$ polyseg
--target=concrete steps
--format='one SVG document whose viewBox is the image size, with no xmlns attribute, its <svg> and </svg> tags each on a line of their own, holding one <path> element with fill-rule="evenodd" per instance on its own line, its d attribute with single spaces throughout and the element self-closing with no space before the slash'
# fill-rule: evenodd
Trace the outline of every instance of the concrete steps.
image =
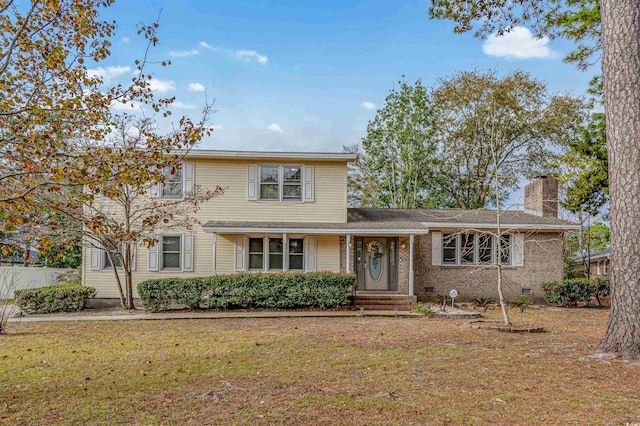
<svg viewBox="0 0 640 426">
<path fill-rule="evenodd" d="M 385 310 L 410 311 L 412 304 L 417 303 L 417 297 L 399 294 L 372 293 L 370 294 L 356 294 L 354 297 L 354 304 L 357 310 L 363 308 L 366 310 Z"/>
</svg>

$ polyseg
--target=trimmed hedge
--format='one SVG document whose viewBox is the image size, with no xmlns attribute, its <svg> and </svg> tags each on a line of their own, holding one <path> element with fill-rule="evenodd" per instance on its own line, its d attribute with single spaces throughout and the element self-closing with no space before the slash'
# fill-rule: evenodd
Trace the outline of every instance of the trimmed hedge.
<svg viewBox="0 0 640 426">
<path fill-rule="evenodd" d="M 209 277 L 153 279 L 142 282 L 136 287 L 147 311 L 162 311 L 172 304 L 184 305 L 190 308 L 227 309 L 250 308 L 288 309 L 315 307 L 323 309 L 341 307 L 349 304 L 350 288 L 355 282 L 355 276 L 351 274 L 325 273 L 242 273 L 238 274 Z"/>
<path fill-rule="evenodd" d="M 64 312 L 79 311 L 85 308 L 87 299 L 94 296 L 96 292 L 95 288 L 74 284 L 65 283 L 61 284 L 38 288 L 19 290 L 15 291 L 15 303 L 21 310 L 27 314 L 46 314 L 56 312 Z"/>
<path fill-rule="evenodd" d="M 609 279 L 593 278 L 589 279 L 585 278 L 577 278 L 575 279 L 569 279 L 544 283 L 542 286 L 544 293 L 544 298 L 547 303 L 555 305 L 570 305 L 577 306 L 578 303 L 588 303 L 592 298 L 596 298 L 598 304 L 601 304 L 601 299 L 609 295 Z"/>
</svg>

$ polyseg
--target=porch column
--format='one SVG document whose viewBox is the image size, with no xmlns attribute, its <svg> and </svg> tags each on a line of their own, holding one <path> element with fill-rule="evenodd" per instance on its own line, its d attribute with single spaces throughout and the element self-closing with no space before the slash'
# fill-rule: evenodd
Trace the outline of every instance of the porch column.
<svg viewBox="0 0 640 426">
<path fill-rule="evenodd" d="M 214 232 L 213 235 L 213 276 L 217 276 L 217 269 L 216 265 L 217 261 L 217 233 Z"/>
<path fill-rule="evenodd" d="M 289 271 L 289 250 L 288 245 L 287 234 L 283 232 L 282 236 L 283 246 L 283 271 L 285 272 Z"/>
<path fill-rule="evenodd" d="M 345 267 L 346 273 L 351 273 L 351 234 L 347 234 L 346 237 L 346 269 Z"/>
<path fill-rule="evenodd" d="M 412 233 L 409 238 L 409 292 L 409 296 L 414 296 L 414 243 L 415 237 Z"/>
</svg>

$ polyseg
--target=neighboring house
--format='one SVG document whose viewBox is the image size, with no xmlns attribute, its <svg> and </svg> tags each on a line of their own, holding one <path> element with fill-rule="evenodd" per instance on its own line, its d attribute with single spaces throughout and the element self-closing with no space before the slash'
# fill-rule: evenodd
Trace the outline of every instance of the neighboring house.
<svg viewBox="0 0 640 426">
<path fill-rule="evenodd" d="M 196 216 L 203 225 L 192 234 L 169 233 L 158 235 L 159 241 L 153 249 L 137 248 L 134 284 L 150 278 L 177 276 L 183 277 L 204 276 L 242 272 L 323 271 L 356 273 L 355 293 L 360 296 L 373 293 L 384 296 L 404 295 L 404 301 L 429 300 L 456 287 L 462 300 L 480 297 L 496 298 L 496 240 L 485 232 L 495 228 L 496 214 L 493 210 L 464 210 L 456 209 L 424 210 L 347 208 L 347 164 L 355 159 L 355 154 L 329 153 L 210 151 L 190 152 L 181 172 L 169 182 L 151 191 L 152 196 L 177 198 L 196 185 L 213 188 L 217 185 L 225 188 L 225 194 L 206 203 Z M 502 229 L 510 232 L 502 240 L 508 250 L 503 252 L 505 298 L 513 300 L 525 295 L 535 300 L 542 300 L 541 283 L 563 278 L 563 234 L 566 229 L 577 229 L 577 225 L 558 219 L 557 182 L 542 176 L 526 188 L 525 212 L 508 210 L 501 215 Z M 106 254 L 96 249 L 85 248 L 83 254 L 83 283 L 97 288 L 99 299 L 118 299 L 118 291 Z"/>
<path fill-rule="evenodd" d="M 595 278 L 609 278 L 610 268 L 610 250 L 608 247 L 607 249 L 592 253 L 588 256 L 589 264 L 590 277 Z"/>
</svg>

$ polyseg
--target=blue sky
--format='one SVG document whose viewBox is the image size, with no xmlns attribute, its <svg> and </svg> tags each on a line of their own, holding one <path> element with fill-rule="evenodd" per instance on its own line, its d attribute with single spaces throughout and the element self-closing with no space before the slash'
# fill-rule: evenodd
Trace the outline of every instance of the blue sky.
<svg viewBox="0 0 640 426">
<path fill-rule="evenodd" d="M 130 73 L 125 71 L 143 54 L 144 40 L 136 35 L 135 24 L 155 20 L 161 8 L 159 44 L 151 53 L 151 60 L 171 59 L 171 67 L 151 67 L 159 96 L 176 96 L 174 116 L 189 115 L 195 118 L 204 102 L 204 87 L 209 98 L 215 98 L 217 113 L 211 118 L 216 130 L 199 148 L 319 151 L 339 151 L 342 146 L 359 142 L 365 133 L 367 124 L 390 90 L 404 74 L 409 82 L 421 77 L 427 85 L 458 70 L 478 69 L 497 69 L 501 74 L 519 68 L 548 83 L 550 90 L 582 95 L 592 74 L 579 71 L 561 61 L 572 45 L 560 40 L 534 40 L 524 27 L 508 39 L 497 39 L 488 44 L 469 35 L 454 35 L 452 22 L 428 20 L 428 0 L 385 0 L 339 1 L 335 0 L 219 1 L 119 0 L 101 16 L 117 20 L 119 27 L 113 41 L 112 55 L 96 72 L 114 81 L 130 79 Z"/>
</svg>

